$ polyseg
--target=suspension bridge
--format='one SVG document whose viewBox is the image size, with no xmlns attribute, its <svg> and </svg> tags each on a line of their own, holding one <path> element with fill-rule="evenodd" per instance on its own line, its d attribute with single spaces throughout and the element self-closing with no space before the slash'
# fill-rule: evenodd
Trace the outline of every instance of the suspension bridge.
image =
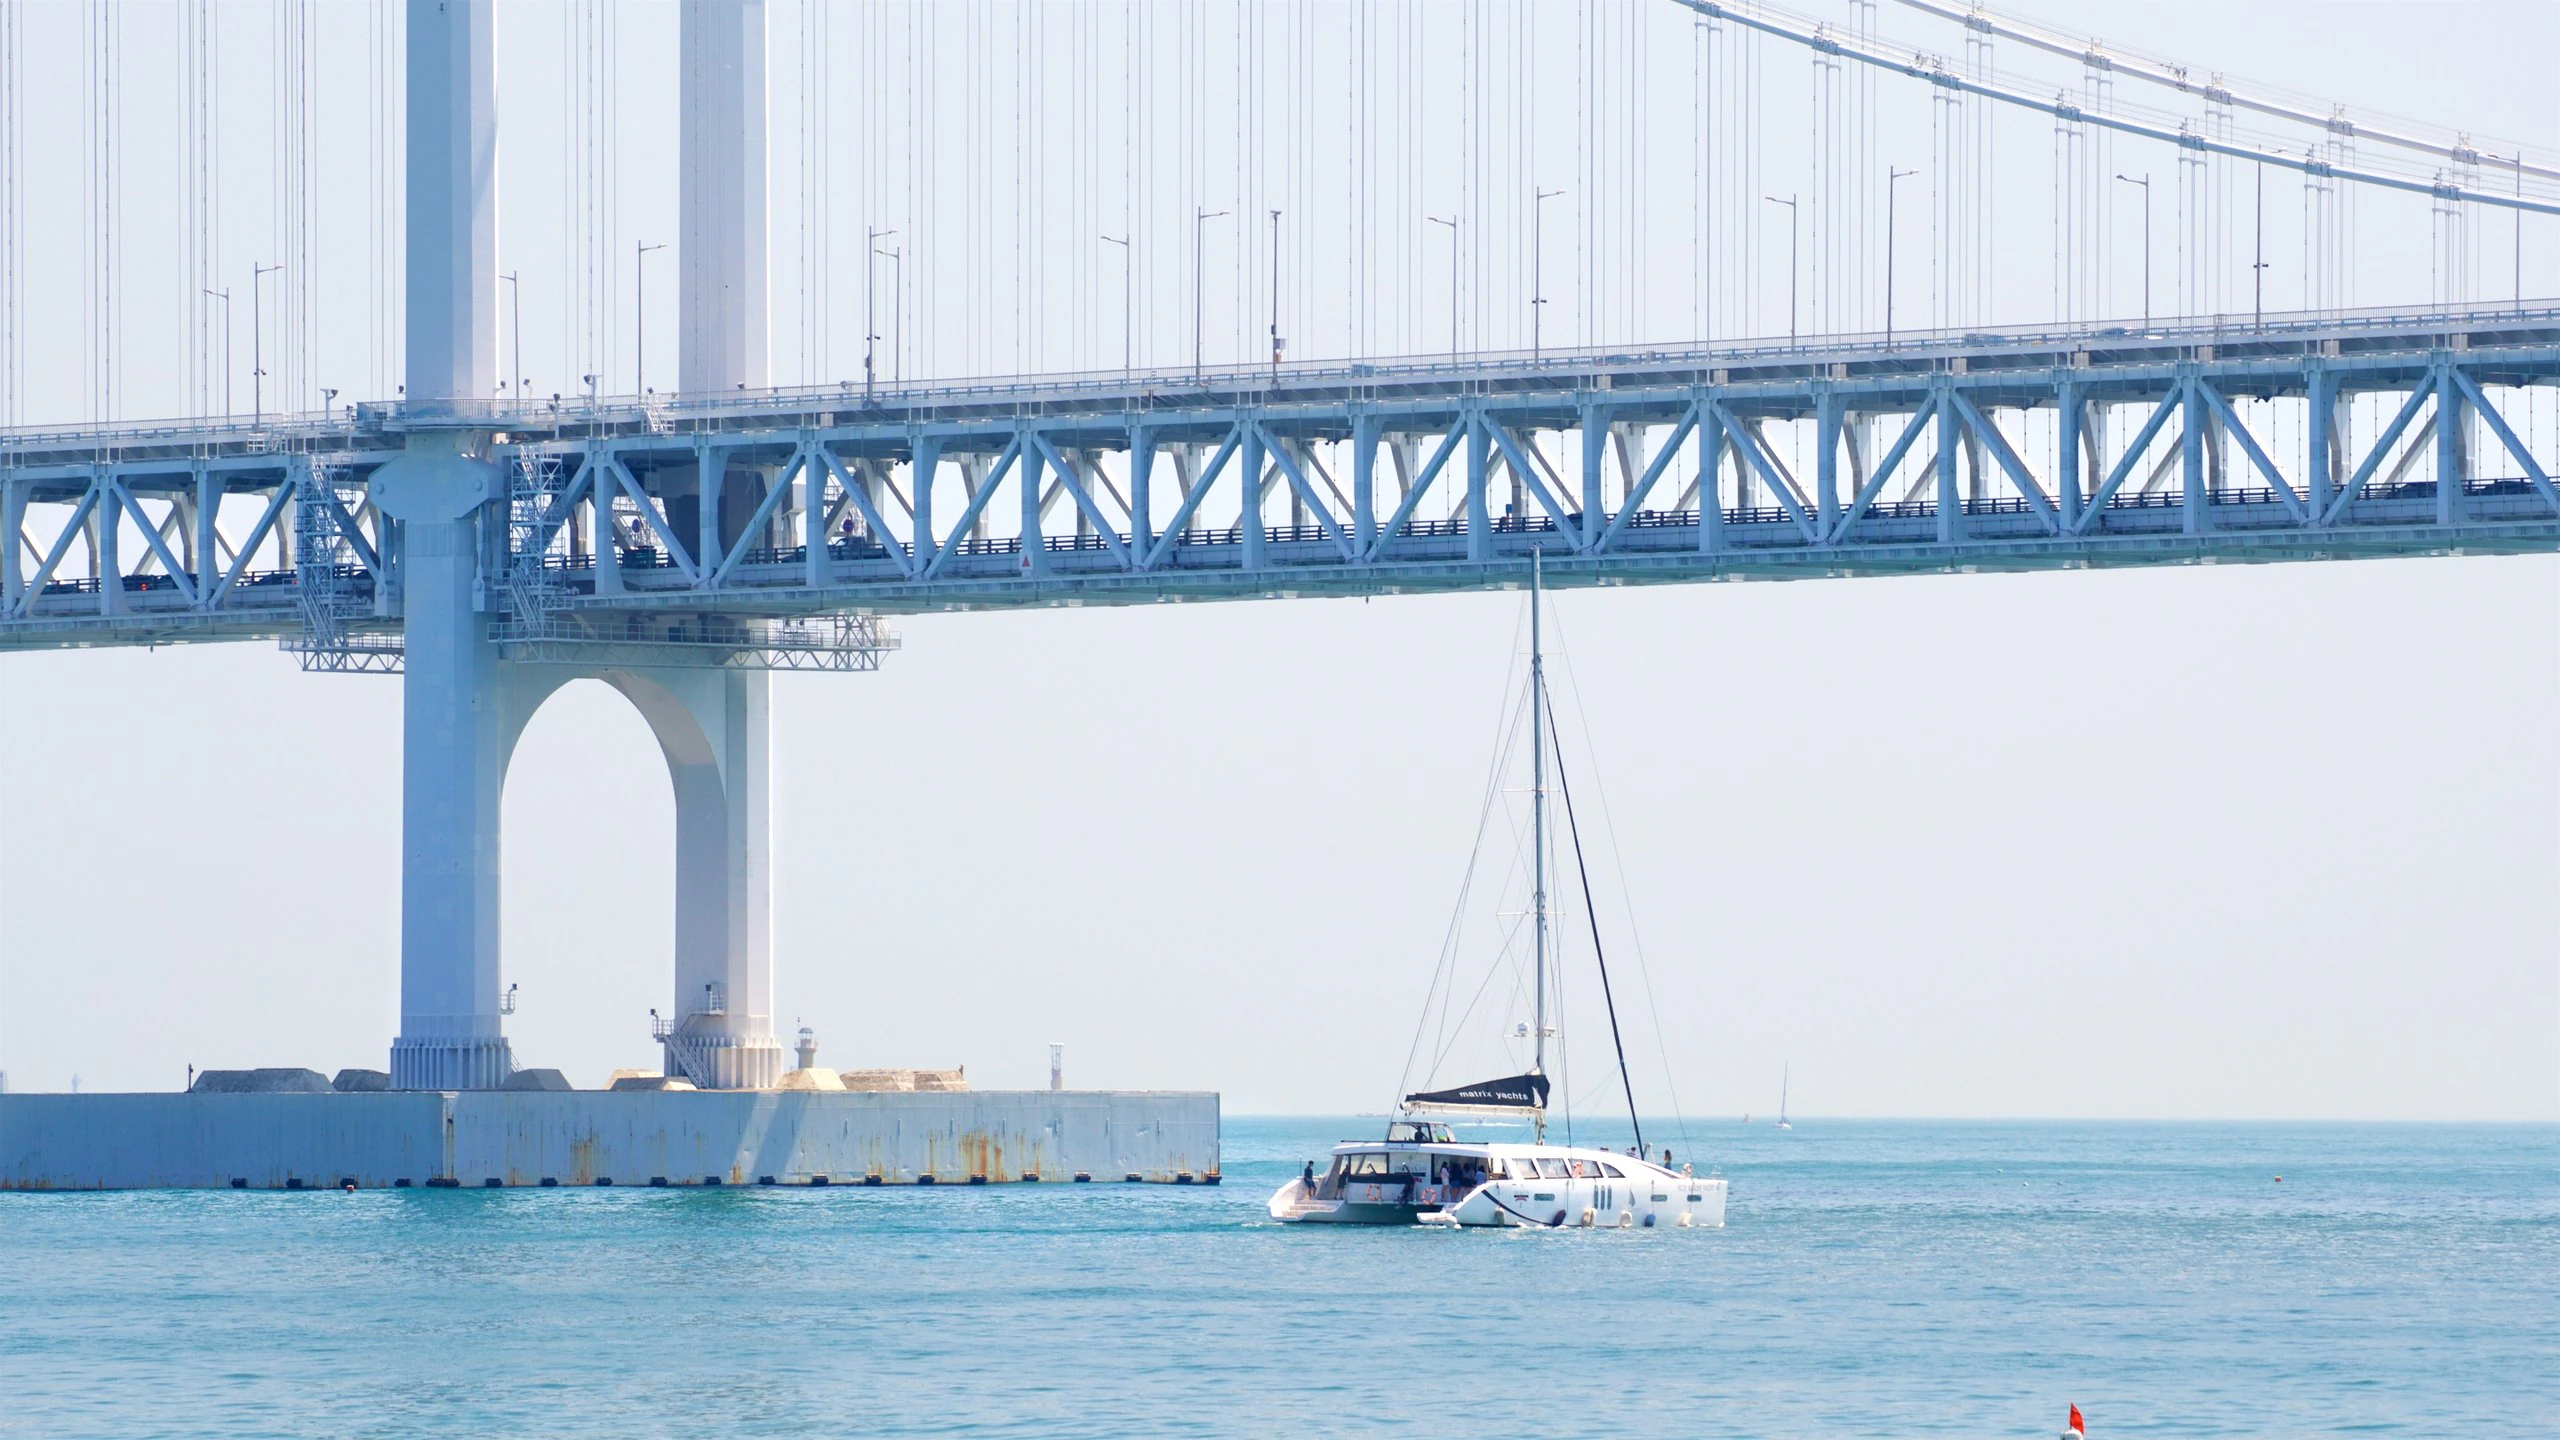
<svg viewBox="0 0 2560 1440">
<path fill-rule="evenodd" d="M 1005 376 L 882 380 L 867 353 L 861 380 L 768 384 L 766 7 L 686 1 L 681 16 L 678 384 L 667 390 L 539 396 L 500 355 L 493 10 L 484 0 L 407 11 L 405 390 L 354 405 L 149 423 L 21 424 L 0 432 L 0 650 L 276 639 L 312 669 L 405 675 L 403 1019 L 391 1071 L 402 1088 L 485 1089 L 509 1074 L 497 937 L 498 798 L 513 741 L 545 697 L 572 678 L 603 678 L 634 700 L 665 749 L 678 800 L 677 998 L 660 1036 L 671 1065 L 708 1087 L 769 1085 L 777 1072 L 766 917 L 767 676 L 775 669 L 873 669 L 897 643 L 883 619 L 906 612 L 1517 587 L 1538 555 L 1551 585 L 1598 585 L 2560 551 L 2560 304 L 2523 294 L 2526 222 L 2553 231 L 2560 172 L 2527 156 L 2326 111 L 1957 7 L 1908 1 L 1919 22 L 1953 27 L 1962 61 L 1886 42 L 1865 4 L 1841 27 L 1754 5 L 1662 0 L 1715 42 L 1792 46 L 1827 87 L 1908 84 L 1949 115 L 1943 274 L 1924 324 L 1894 328 L 1889 255 L 1882 327 L 1797 329 L 1795 197 L 1788 199 L 1788 332 L 1607 343 L 1544 344 L 1540 251 L 1527 251 L 1527 345 L 1464 344 L 1454 297 L 1446 352 L 1290 360 L 1279 320 L 1279 212 L 1274 209 L 1268 353 L 1136 365 Z M 2141 318 L 2097 319 L 2075 236 L 2104 144 L 2156 144 L 2181 166 L 2274 167 L 2320 198 L 2305 248 L 2397 196 L 2439 218 L 2433 245 L 2473 279 L 2396 305 L 2149 311 L 2148 209 Z M 1967 317 L 1962 173 L 1982 155 L 1957 144 L 2013 111 L 2056 135 L 2055 319 L 1998 325 Z M 2042 92 L 1989 66 L 1993 39 L 2069 59 L 2086 85 Z M 2514 216 L 2515 293 L 2480 295 L 2486 215 Z M 2202 107 L 2190 123 L 2115 97 L 2135 84 Z M 2241 132 L 2236 114 L 2307 132 L 2291 147 Z M 1829 215 L 1834 262 L 1872 184 Z M 1519 206 L 1533 235 L 1544 195 L 1533 178 Z M 1185 216 L 1196 258 L 1206 205 Z"/>
</svg>

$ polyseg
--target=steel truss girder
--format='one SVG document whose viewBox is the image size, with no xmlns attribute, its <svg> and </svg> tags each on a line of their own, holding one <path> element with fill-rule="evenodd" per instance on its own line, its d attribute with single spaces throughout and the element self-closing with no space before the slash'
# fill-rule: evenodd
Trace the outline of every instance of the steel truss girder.
<svg viewBox="0 0 2560 1440">
<path fill-rule="evenodd" d="M 861 507 L 881 554 L 834 565 L 813 585 L 788 562 L 728 572 L 728 591 L 891 611 L 1136 598 L 1300 593 L 1338 585 L 1365 593 L 1444 584 L 1452 558 L 1481 565 L 1537 549 L 1589 557 L 1618 578 L 1874 573 L 1908 569 L 2031 568 L 2544 547 L 2560 513 L 2546 464 L 2527 448 L 2472 372 L 2510 385 L 2524 367 L 2560 378 L 2559 353 L 2524 356 L 2439 351 L 2384 365 L 2303 359 L 2288 377 L 2260 363 L 1943 375 L 1916 383 L 1709 386 L 1366 406 L 1168 409 L 1017 426 L 842 427 L 810 441 L 851 495 L 853 463 L 895 467 L 929 438 L 935 455 L 994 457 L 968 507 L 941 531 L 918 504 L 903 531 L 866 500 Z M 2405 494 L 2367 501 L 2363 492 L 2416 413 L 2456 392 L 2517 462 L 2531 494 L 2492 493 L 2459 501 L 2468 525 L 2429 526 Z M 2324 512 L 2316 513 L 2225 392 L 2302 399 L 2315 378 L 2332 404 L 2342 390 L 2407 397 Z M 1900 424 L 1896 439 L 1843 507 L 1826 464 L 1810 497 L 1764 427 L 1822 420 L 1820 433 L 1839 443 L 1841 406 Z M 1988 496 L 1915 548 L 1911 507 L 1877 504 L 1930 426 L 1940 430 L 1939 467 L 1968 441 Z M 2077 431 L 2039 467 L 1999 419 L 2067 405 L 2147 411 L 2146 421 L 2085 496 Z M 2178 491 L 2175 525 L 2161 525 L 2161 506 L 2122 490 L 2164 436 L 2202 448 L 2210 430 L 2235 442 L 2265 487 L 2249 493 L 2207 487 L 2200 461 Z M 1713 519 L 1643 508 L 1685 449 L 1704 470 L 1730 450 L 1735 481 L 1746 471 L 1780 504 L 1769 519 L 1721 502 Z M 1127 495 L 1152 493 L 1132 469 L 1125 495 L 1095 455 L 1154 465 L 1169 436 L 1216 449 L 1169 515 L 1138 523 Z M 1589 476 L 1575 497 L 1525 434 L 1596 426 L 1621 442 L 1617 474 Z M 1376 514 L 1378 434 L 1436 442 L 1390 514 Z M 967 541 L 1005 485 L 1019 496 L 1026 522 L 1011 543 Z M 1415 517 L 1463 453 L 1466 494 L 1450 498 L 1451 520 L 1425 535 Z M 1514 475 L 1533 508 L 1494 525 L 1490 486 L 1499 470 Z M 1282 488 L 1314 523 L 1303 533 L 1272 531 L 1260 511 Z M 1732 557 L 1703 567 L 1666 563 L 1665 533 L 1695 526 L 1695 550 Z M 1084 524 L 1075 541 L 1041 534 L 1041 516 L 1068 500 Z M 1352 495 L 1346 497 L 1312 447 L 1349 446 Z M 1204 510 L 1222 495 L 1236 526 L 1202 530 Z M 2183 548 L 2160 540 L 2232 533 Z M 1593 516 L 1567 500 L 1601 497 Z M 1956 488 L 1942 477 L 1937 512 Z"/>
<path fill-rule="evenodd" d="M 1458 365 L 1376 386 L 1278 383 L 1255 394 L 1118 394 L 984 415 L 961 403 L 888 414 L 803 413 L 800 396 L 768 396 L 769 424 L 734 406 L 690 429 L 661 415 L 642 431 L 500 436 L 493 454 L 552 456 L 573 478 L 518 531 L 571 610 L 612 600 L 771 616 L 1508 585 L 1531 548 L 1545 550 L 1561 584 L 2560 549 L 2560 460 L 2529 441 L 2560 427 L 2507 413 L 2537 386 L 2560 385 L 2560 313 L 2484 331 L 2328 336 L 2300 346 L 2068 337 L 2040 349 L 1825 360 L 1824 355 L 1581 357 L 1562 367 Z M 346 574 L 379 600 L 364 628 L 397 629 L 398 578 L 379 513 L 296 481 L 316 465 L 359 481 L 389 453 L 352 432 L 343 446 L 178 457 L 14 448 L 0 472 L 0 649 L 295 634 L 297 575 L 252 564 L 299 494 L 356 562 Z M 1838 457 L 1853 418 L 1895 438 L 1873 465 L 1852 445 L 1853 495 L 1840 494 Z M 736 466 L 764 487 L 742 525 L 717 502 Z M 1540 438 L 1552 430 L 1583 469 L 1569 481 Z M 2179 480 L 2159 497 L 2128 484 L 2148 467 Z M 2254 430 L 2239 406 L 2275 401 L 2274 429 Z M 691 537 L 673 507 L 689 484 L 701 525 Z M 1490 491 L 1507 474 L 1525 501 L 1514 515 Z M 1305 525 L 1273 525 L 1267 509 L 1283 497 Z M 956 470 L 966 504 L 934 503 Z M 1063 506 L 1077 533 L 1044 533 Z"/>
</svg>

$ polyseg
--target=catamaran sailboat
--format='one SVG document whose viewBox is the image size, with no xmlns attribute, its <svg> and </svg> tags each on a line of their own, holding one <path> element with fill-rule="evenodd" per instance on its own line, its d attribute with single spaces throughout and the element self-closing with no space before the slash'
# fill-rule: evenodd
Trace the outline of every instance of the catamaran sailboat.
<svg viewBox="0 0 2560 1440">
<path fill-rule="evenodd" d="M 1418 1224 L 1469 1227 L 1719 1227 L 1723 1224 L 1727 1183 L 1646 1151 L 1628 1082 L 1629 1112 L 1638 1143 L 1630 1153 L 1545 1143 L 1545 1117 L 1551 1089 L 1545 1071 L 1548 1019 L 1549 920 L 1547 884 L 1547 711 L 1541 638 L 1542 565 L 1533 555 L 1530 607 L 1534 1005 L 1532 1064 L 1526 1073 L 1445 1090 L 1406 1094 L 1380 1140 L 1348 1142 L 1334 1147 L 1329 1168 L 1319 1176 L 1313 1164 L 1270 1197 L 1268 1214 L 1283 1223 Z M 1530 1122 L 1531 1142 L 1463 1142 L 1437 1116 L 1496 1117 Z M 1617 1028 L 1613 998 L 1609 1010 L 1614 1039 Z"/>
</svg>

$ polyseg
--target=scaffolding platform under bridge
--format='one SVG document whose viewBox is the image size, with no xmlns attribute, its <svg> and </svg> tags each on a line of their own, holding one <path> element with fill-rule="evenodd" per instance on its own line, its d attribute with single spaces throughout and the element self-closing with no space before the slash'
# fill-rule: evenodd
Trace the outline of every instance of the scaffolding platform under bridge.
<svg viewBox="0 0 2560 1440">
<path fill-rule="evenodd" d="M 507 657 L 520 663 L 573 665 L 582 667 L 721 668 L 753 670 L 865 672 L 878 670 L 883 656 L 899 648 L 899 638 L 871 614 L 829 615 L 803 619 L 742 617 L 710 610 L 614 608 L 547 609 L 509 617 L 495 634 Z"/>
</svg>

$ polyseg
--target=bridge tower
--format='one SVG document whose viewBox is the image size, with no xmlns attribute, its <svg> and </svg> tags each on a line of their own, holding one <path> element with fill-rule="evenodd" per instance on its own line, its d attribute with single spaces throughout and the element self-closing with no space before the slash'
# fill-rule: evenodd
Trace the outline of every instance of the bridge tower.
<svg viewBox="0 0 2560 1440">
<path fill-rule="evenodd" d="M 667 754 L 677 782 L 677 925 L 675 1025 L 668 1039 L 669 1070 L 722 1089 L 774 1084 L 786 1066 L 773 1026 L 769 859 L 769 675 L 761 669 L 720 668 L 659 677 L 670 694 L 691 693 L 692 715 L 720 740 L 715 767 L 697 772 L 692 784 L 720 787 L 688 806 L 686 771 L 672 748 Z M 764 0 L 684 0 L 680 13 L 679 386 L 683 393 L 712 394 L 768 384 L 766 35 Z M 738 538 L 727 531 L 742 518 L 731 494 L 753 506 L 777 475 L 741 468 L 733 489 L 729 459 L 713 456 L 697 468 L 697 514 L 704 527 L 719 527 L 723 547 Z M 705 1008 L 705 997 L 726 997 L 726 1004 Z"/>
<path fill-rule="evenodd" d="M 770 1085 L 784 1066 L 773 1028 L 768 861 L 769 677 L 723 664 L 531 663 L 509 657 L 492 633 L 509 485 L 490 455 L 496 344 L 492 0 L 409 7 L 407 432 L 403 454 L 375 476 L 376 503 L 396 521 L 405 633 L 401 1028 L 390 1053 L 395 1087 L 466 1090 L 502 1085 L 515 1063 L 501 1026 L 500 823 L 504 778 L 513 747 L 541 703 L 570 679 L 599 678 L 626 695 L 649 723 L 669 766 L 676 807 L 675 996 L 663 1040 L 670 1068 L 711 1089 Z M 766 383 L 764 21 L 761 0 L 687 0 L 682 11 L 682 389 L 715 392 Z M 700 513 L 719 526 L 726 473 L 706 463 L 698 480 Z M 735 477 L 750 506 L 770 477 L 748 468 Z"/>
<path fill-rule="evenodd" d="M 513 1067 L 499 1012 L 499 819 L 506 751 L 513 738 L 504 713 L 505 667 L 475 600 L 486 506 L 506 493 L 487 454 L 490 432 L 469 427 L 474 405 L 490 393 L 496 356 L 493 31 L 492 0 L 408 6 L 406 396 L 415 415 L 402 456 L 383 467 L 373 482 L 377 505 L 399 524 L 398 573 L 404 604 L 402 959 L 402 1018 L 389 1063 L 395 1087 L 434 1089 L 488 1088 L 502 1083 Z"/>
</svg>

